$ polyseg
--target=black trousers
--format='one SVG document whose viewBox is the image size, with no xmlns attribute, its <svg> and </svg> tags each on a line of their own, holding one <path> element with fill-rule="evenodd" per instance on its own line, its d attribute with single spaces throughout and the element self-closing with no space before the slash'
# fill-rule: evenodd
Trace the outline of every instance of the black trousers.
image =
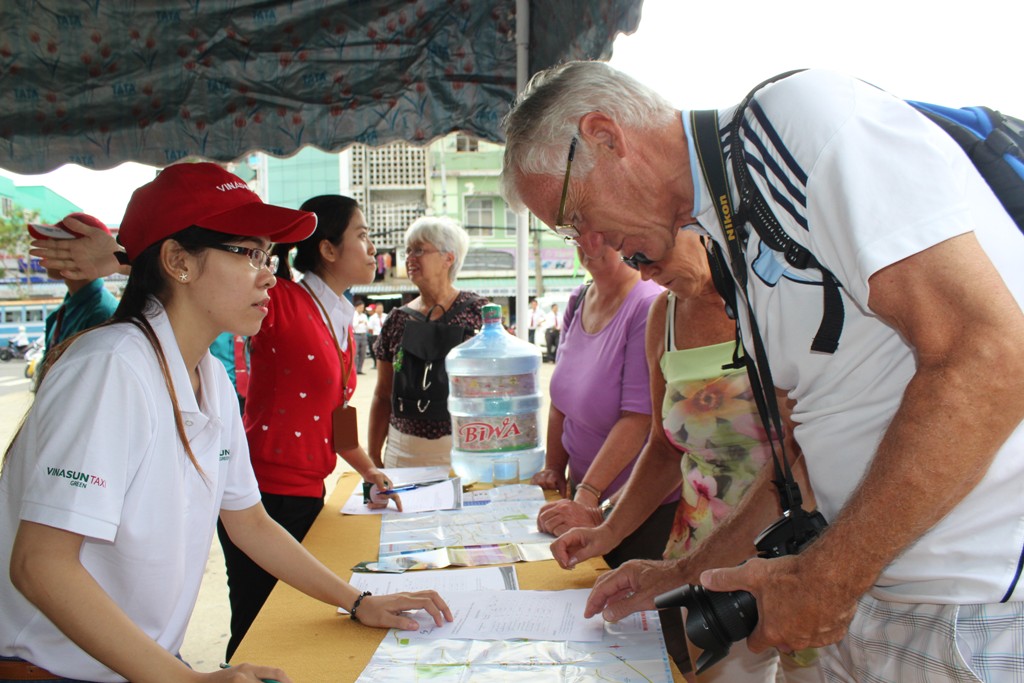
<svg viewBox="0 0 1024 683">
<path fill-rule="evenodd" d="M 218 520 L 218 535 L 225 559 L 231 611 L 231 634 L 226 651 L 225 661 L 230 661 L 235 651 L 273 589 L 277 579 L 261 568 L 232 543 L 222 523 Z M 298 540 L 302 540 L 324 506 L 324 498 L 302 497 L 263 493 L 262 500 L 268 514 Z"/>
</svg>

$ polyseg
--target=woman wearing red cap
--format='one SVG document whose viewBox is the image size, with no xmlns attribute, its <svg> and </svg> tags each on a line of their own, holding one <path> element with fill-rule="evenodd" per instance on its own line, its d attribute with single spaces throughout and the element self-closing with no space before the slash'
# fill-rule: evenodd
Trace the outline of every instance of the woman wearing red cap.
<svg viewBox="0 0 1024 683">
<path fill-rule="evenodd" d="M 239 179 L 210 163 L 172 166 L 133 194 L 120 233 L 133 270 L 112 321 L 75 338 L 43 376 L 34 405 L 6 455 L 0 486 L 0 615 L 0 680 L 165 681 L 290 679 L 279 669 L 245 664 L 208 674 L 195 673 L 176 657 L 196 598 L 218 514 L 235 544 L 267 570 L 319 600 L 346 608 L 363 623 L 383 627 L 416 628 L 404 610 L 426 609 L 438 624 L 452 616 L 441 599 L 433 592 L 376 596 L 361 593 L 310 556 L 262 507 L 233 390 L 222 365 L 208 353 L 208 346 L 221 331 L 254 336 L 266 317 L 274 280 L 271 241 L 298 241 L 316 226 L 313 214 L 265 205 Z"/>
</svg>

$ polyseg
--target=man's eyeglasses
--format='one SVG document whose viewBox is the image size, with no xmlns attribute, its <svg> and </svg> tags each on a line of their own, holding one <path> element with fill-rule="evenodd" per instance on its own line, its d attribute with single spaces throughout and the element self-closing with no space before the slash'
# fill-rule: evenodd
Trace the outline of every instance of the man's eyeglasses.
<svg viewBox="0 0 1024 683">
<path fill-rule="evenodd" d="M 575 150 L 578 142 L 578 138 L 575 134 L 572 138 L 569 150 L 560 202 L 555 224 L 554 231 L 559 235 L 568 243 L 576 245 L 580 234 L 575 225 L 570 223 L 563 223 L 565 204 L 569 183 L 572 162 L 574 158 Z"/>
<path fill-rule="evenodd" d="M 652 265 L 654 262 L 641 252 L 637 252 L 630 256 L 621 256 L 621 261 L 634 270 L 639 270 L 641 265 Z"/>
<path fill-rule="evenodd" d="M 266 267 L 271 273 L 276 273 L 279 262 L 279 257 L 270 255 L 267 251 L 260 249 L 227 244 L 213 244 L 208 246 L 211 248 L 236 254 L 248 256 L 250 266 L 255 270 L 259 271 L 262 267 Z"/>
</svg>

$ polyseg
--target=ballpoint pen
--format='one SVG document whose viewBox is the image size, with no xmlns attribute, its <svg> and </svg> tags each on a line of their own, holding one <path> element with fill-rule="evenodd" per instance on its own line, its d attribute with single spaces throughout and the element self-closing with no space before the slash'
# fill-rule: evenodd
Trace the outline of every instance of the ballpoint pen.
<svg viewBox="0 0 1024 683">
<path fill-rule="evenodd" d="M 275 679 L 271 679 L 261 678 L 260 680 L 264 683 L 280 683 Z M 226 669 L 231 668 L 231 665 L 226 663 L 221 663 L 220 666 L 221 669 Z"/>
<path fill-rule="evenodd" d="M 416 483 L 395 487 L 387 490 L 379 491 L 379 494 L 386 495 L 414 490 L 419 488 L 434 485 L 452 480 L 448 478 L 436 480 Z"/>
</svg>

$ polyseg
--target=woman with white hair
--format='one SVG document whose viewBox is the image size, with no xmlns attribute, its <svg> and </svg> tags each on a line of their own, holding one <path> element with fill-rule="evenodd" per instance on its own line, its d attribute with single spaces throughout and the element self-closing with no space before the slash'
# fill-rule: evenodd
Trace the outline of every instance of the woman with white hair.
<svg viewBox="0 0 1024 683">
<path fill-rule="evenodd" d="M 419 296 L 389 315 L 374 346 L 378 372 L 376 387 L 370 413 L 369 455 L 378 466 L 390 467 L 450 465 L 451 419 L 447 409 L 448 383 L 443 361 L 450 349 L 474 335 L 481 326 L 481 310 L 485 300 L 474 293 L 459 291 L 454 284 L 468 251 L 469 239 L 465 230 L 449 218 L 431 216 L 418 218 L 408 229 L 405 238 L 406 266 L 409 278 L 419 291 Z"/>
</svg>

